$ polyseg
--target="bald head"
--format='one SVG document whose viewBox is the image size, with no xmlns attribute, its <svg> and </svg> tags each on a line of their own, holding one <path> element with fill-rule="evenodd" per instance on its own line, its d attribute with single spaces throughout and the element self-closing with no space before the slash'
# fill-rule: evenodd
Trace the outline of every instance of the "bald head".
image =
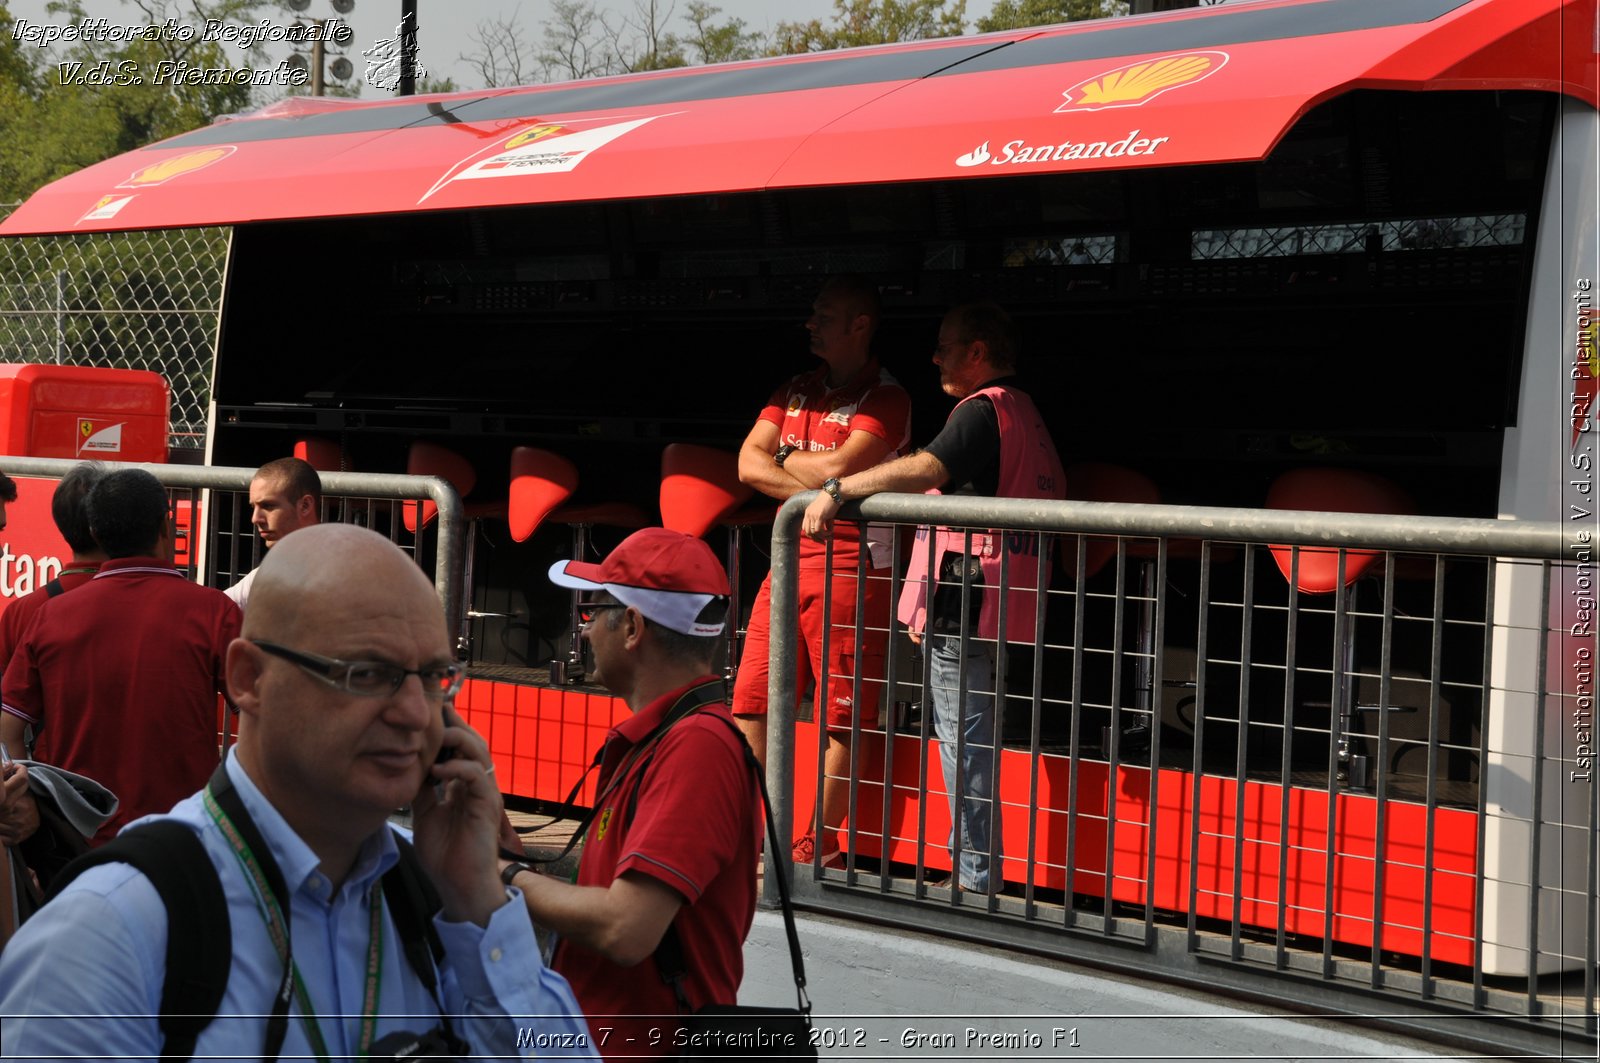
<svg viewBox="0 0 1600 1063">
<path fill-rule="evenodd" d="M 442 608 L 431 583 L 415 563 L 386 537 L 352 524 L 332 523 L 312 525 L 286 537 L 267 553 L 257 571 L 242 634 L 245 638 L 284 639 L 304 629 L 311 620 L 326 622 L 332 616 L 344 616 L 354 623 L 375 611 L 387 614 L 403 613 L 416 621 L 444 626 Z"/>
</svg>

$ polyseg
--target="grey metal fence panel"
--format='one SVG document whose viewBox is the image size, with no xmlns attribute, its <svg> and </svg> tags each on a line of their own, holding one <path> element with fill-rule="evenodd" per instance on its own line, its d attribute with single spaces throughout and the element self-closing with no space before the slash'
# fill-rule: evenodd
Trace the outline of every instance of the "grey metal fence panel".
<svg viewBox="0 0 1600 1063">
<path fill-rule="evenodd" d="M 851 742 L 883 741 L 883 755 L 854 760 L 851 795 L 881 785 L 882 798 L 851 803 L 845 869 L 789 868 L 800 905 L 1027 949 L 1335 1013 L 1373 1017 L 1498 1053 L 1537 1054 L 1595 1044 L 1596 893 L 1595 791 L 1564 811 L 1537 797 L 1548 773 L 1581 766 L 1568 751 L 1547 749 L 1536 721 L 1509 723 L 1523 739 L 1494 770 L 1531 773 L 1532 813 L 1489 804 L 1480 774 L 1498 749 L 1486 737 L 1499 693 L 1491 672 L 1512 636 L 1550 628 L 1552 581 L 1579 580 L 1569 527 L 1558 523 L 884 494 L 847 506 L 841 519 L 1055 534 L 1078 551 L 1048 592 L 1071 637 L 1047 634 L 1041 595 L 1029 695 L 995 688 L 1005 705 L 1032 703 L 1028 736 L 1010 740 L 1014 786 L 1005 796 L 1007 820 L 1026 817 L 1027 853 L 1006 852 L 1008 895 L 968 895 L 938 883 L 948 847 L 929 805 L 951 800 L 930 785 L 927 662 L 898 670 L 889 646 L 882 724 L 854 723 Z M 768 782 L 773 794 L 794 794 L 798 526 L 809 492 L 783 505 L 773 528 Z M 1553 872 L 1538 843 L 1543 830 L 1588 830 L 1578 865 Z M 1496 612 L 1499 579 L 1515 569 L 1544 588 L 1512 623 Z M 1487 926 L 1485 884 L 1514 892 L 1525 916 Z M 1334 588 L 1299 590 L 1302 558 L 1329 562 Z M 1085 577 L 1088 541 L 1116 543 L 1099 583 Z M 1567 897 L 1577 922 L 1554 934 L 1538 910 Z M 922 687 L 920 727 L 895 699 L 905 684 Z M 1378 577 L 1355 589 L 1358 551 L 1375 552 Z M 1043 739 L 1039 711 L 1048 705 L 1071 738 Z M 1166 675 L 1174 632 L 1178 657 L 1195 654 L 1185 680 Z M 1184 545 L 1182 583 L 1169 581 L 1169 546 Z M 1485 835 L 1493 830 L 1532 829 L 1522 848 Z M 1572 695 L 1540 689 L 1541 717 Z M 897 544 L 889 583 L 897 590 L 907 553 Z M 789 861 L 770 853 L 766 903 L 775 903 L 774 868 Z M 789 829 L 790 801 L 777 801 L 780 831 Z M 1539 638 L 1536 653 L 1554 669 L 1553 649 Z M 1507 975 L 1507 955 L 1536 977 Z M 1552 975 L 1546 957 L 1566 963 L 1566 975 Z M 911 757 L 917 772 L 894 772 Z"/>
<path fill-rule="evenodd" d="M 464 633 L 465 592 L 462 583 L 467 527 L 460 498 L 450 484 L 438 477 L 324 471 L 320 476 L 325 500 L 353 500 L 432 501 L 438 508 L 433 579 L 451 632 Z M 142 468 L 153 474 L 171 492 L 188 492 L 188 503 L 199 507 L 208 526 L 216 510 L 233 506 L 237 497 L 247 495 L 255 468 L 119 463 L 116 467 Z M 250 544 L 250 564 L 240 564 L 244 555 L 236 542 L 224 551 L 208 532 L 201 546 L 191 542 L 191 556 L 203 557 L 200 571 L 190 573 L 197 582 L 213 585 L 230 583 L 254 565 L 254 544 Z M 0 456 L 0 469 L 13 476 L 55 478 L 65 475 L 78 461 L 15 456 Z M 341 516 L 372 527 L 369 509 L 364 520 L 358 507 L 344 509 Z M 419 562 L 425 555 L 418 547 L 425 532 L 419 528 L 418 538 L 408 543 Z"/>
<path fill-rule="evenodd" d="M 205 436 L 230 228 L 196 228 L 0 239 L 0 361 L 141 369 L 161 373 L 171 389 L 171 444 L 199 448 Z M 0 204 L 0 219 L 16 206 Z"/>
</svg>

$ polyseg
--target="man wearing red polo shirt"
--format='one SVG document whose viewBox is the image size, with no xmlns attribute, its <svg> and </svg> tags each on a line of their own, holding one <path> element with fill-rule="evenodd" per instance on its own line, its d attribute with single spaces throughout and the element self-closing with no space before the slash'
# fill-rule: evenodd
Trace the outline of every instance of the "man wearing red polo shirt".
<svg viewBox="0 0 1600 1063">
<path fill-rule="evenodd" d="M 221 592 L 188 582 L 171 562 L 173 532 L 165 489 L 148 471 L 120 469 L 99 479 L 86 500 L 90 531 L 109 559 L 86 585 L 44 603 L 0 681 L 0 740 L 19 749 L 25 725 L 35 728 L 35 758 L 100 781 L 120 798 L 119 811 L 96 833 L 95 844 L 110 839 L 128 820 L 164 811 L 202 787 L 219 762 L 217 711 L 227 646 L 240 633 L 241 613 Z"/>
<path fill-rule="evenodd" d="M 607 1059 L 676 1055 L 675 1024 L 648 1016 L 668 1016 L 714 1004 L 734 1004 L 743 973 L 742 946 L 753 920 L 760 798 L 739 736 L 724 705 L 724 686 L 710 665 L 724 627 L 729 587 L 725 572 L 706 543 L 678 532 L 652 527 L 630 535 L 602 563 L 556 562 L 549 574 L 557 585 L 592 592 L 583 609 L 583 635 L 593 650 L 596 680 L 627 704 L 633 715 L 612 729 L 604 744 L 591 820 L 575 884 L 542 875 L 522 863 L 506 863 L 502 879 L 521 889 L 534 921 L 560 935 L 551 966 L 567 978 L 590 1024 L 594 1044 Z M 669 930 L 677 937 L 684 970 L 681 1001 L 661 975 L 658 947 Z"/>
<path fill-rule="evenodd" d="M 895 458 L 909 441 L 910 397 L 870 351 L 881 311 L 877 289 L 861 277 L 843 276 L 830 279 L 818 294 L 807 324 L 812 352 L 825 364 L 797 377 L 773 394 L 741 447 L 738 473 L 742 481 L 778 501 Z M 794 842 L 794 863 L 842 866 L 837 834 L 848 813 L 852 759 L 850 742 L 855 716 L 861 714 L 864 728 L 873 728 L 885 675 L 884 659 L 889 623 L 889 562 L 891 529 L 880 527 L 863 533 L 853 526 L 840 528 L 835 538 L 831 573 L 824 544 L 802 539 L 799 556 L 798 590 L 801 648 L 796 696 L 814 679 L 818 684 L 816 720 L 826 719 L 824 773 L 820 795 L 822 834 L 813 836 L 811 813 L 796 812 L 809 828 Z M 765 766 L 770 624 L 770 578 L 763 583 L 754 602 L 733 695 L 733 712 L 758 758 Z M 858 558 L 864 546 L 868 554 L 861 617 L 858 625 Z M 860 691 L 857 697 L 856 631 L 862 631 Z M 831 609 L 824 611 L 824 595 L 832 581 Z M 828 661 L 821 657 L 827 628 Z"/>
</svg>

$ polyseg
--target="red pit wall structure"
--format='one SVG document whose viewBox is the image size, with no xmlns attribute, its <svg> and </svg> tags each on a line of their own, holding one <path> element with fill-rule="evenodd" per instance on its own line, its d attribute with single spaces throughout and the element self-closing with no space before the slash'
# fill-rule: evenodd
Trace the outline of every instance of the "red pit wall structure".
<svg viewBox="0 0 1600 1063">
<path fill-rule="evenodd" d="M 1175 769 L 1159 770 L 1154 887 L 1145 882 L 1150 854 L 1150 768 L 1117 768 L 1111 894 L 1115 901 L 1187 914 L 1194 874 L 1194 912 L 1203 919 L 1233 920 L 1236 833 L 1241 833 L 1238 917 L 1245 926 L 1271 930 L 1279 924 L 1279 848 L 1288 845 L 1283 921 L 1286 932 L 1320 939 L 1330 934 L 1325 902 L 1329 871 L 1327 791 L 1290 787 L 1286 832 L 1281 819 L 1283 786 L 1246 780 L 1241 830 L 1236 832 L 1237 781 L 1203 776 L 1196 811 L 1193 773 Z M 488 740 L 498 779 L 508 794 L 554 803 L 563 801 L 591 762 L 607 731 L 629 712 L 619 700 L 600 694 L 468 679 L 456 704 L 461 715 Z M 1477 814 L 1467 809 L 1435 808 L 1433 866 L 1426 862 L 1427 806 L 1392 800 L 1386 803 L 1381 948 L 1409 956 L 1422 956 L 1424 887 L 1431 877 L 1431 957 L 1438 962 L 1473 963 Z M 1339 942 L 1372 947 L 1378 800 L 1366 794 L 1335 794 L 1331 936 Z M 1065 890 L 1070 760 L 1063 755 L 1040 755 L 1033 880 L 1038 888 Z M 1079 760 L 1073 893 L 1105 897 L 1106 820 L 1111 777 L 1104 761 Z M 913 866 L 918 858 L 919 740 L 895 735 L 888 854 L 892 862 Z M 1001 770 L 1006 881 L 1022 882 L 1028 874 L 1030 755 L 1023 751 L 1005 750 Z M 857 763 L 857 854 L 876 859 L 883 854 L 882 793 L 883 735 L 862 735 Z M 929 868 L 948 870 L 949 809 L 935 745 L 929 742 L 923 767 L 928 793 L 922 859 Z M 812 821 L 817 761 L 816 727 L 801 722 L 796 733 L 795 821 L 797 833 Z M 592 776 L 576 798 L 581 806 L 594 799 Z M 1198 860 L 1191 839 L 1198 816 Z"/>
</svg>

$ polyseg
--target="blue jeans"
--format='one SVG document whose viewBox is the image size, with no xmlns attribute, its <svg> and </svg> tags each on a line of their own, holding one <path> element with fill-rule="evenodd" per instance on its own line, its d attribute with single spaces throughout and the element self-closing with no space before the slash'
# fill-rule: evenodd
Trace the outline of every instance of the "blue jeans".
<svg viewBox="0 0 1600 1063">
<path fill-rule="evenodd" d="M 939 740 L 944 782 L 951 801 L 952 832 L 949 845 L 953 860 L 960 830 L 959 883 L 969 891 L 986 893 L 1000 884 L 991 880 L 991 845 L 998 860 L 1001 808 L 995 797 L 995 644 L 971 638 L 963 661 L 960 636 L 930 634 L 929 657 L 934 732 Z M 963 667 L 966 674 L 965 706 L 960 703 L 960 684 Z M 958 734 L 961 778 L 957 779 Z M 957 813 L 956 794 L 962 795 Z"/>
</svg>

